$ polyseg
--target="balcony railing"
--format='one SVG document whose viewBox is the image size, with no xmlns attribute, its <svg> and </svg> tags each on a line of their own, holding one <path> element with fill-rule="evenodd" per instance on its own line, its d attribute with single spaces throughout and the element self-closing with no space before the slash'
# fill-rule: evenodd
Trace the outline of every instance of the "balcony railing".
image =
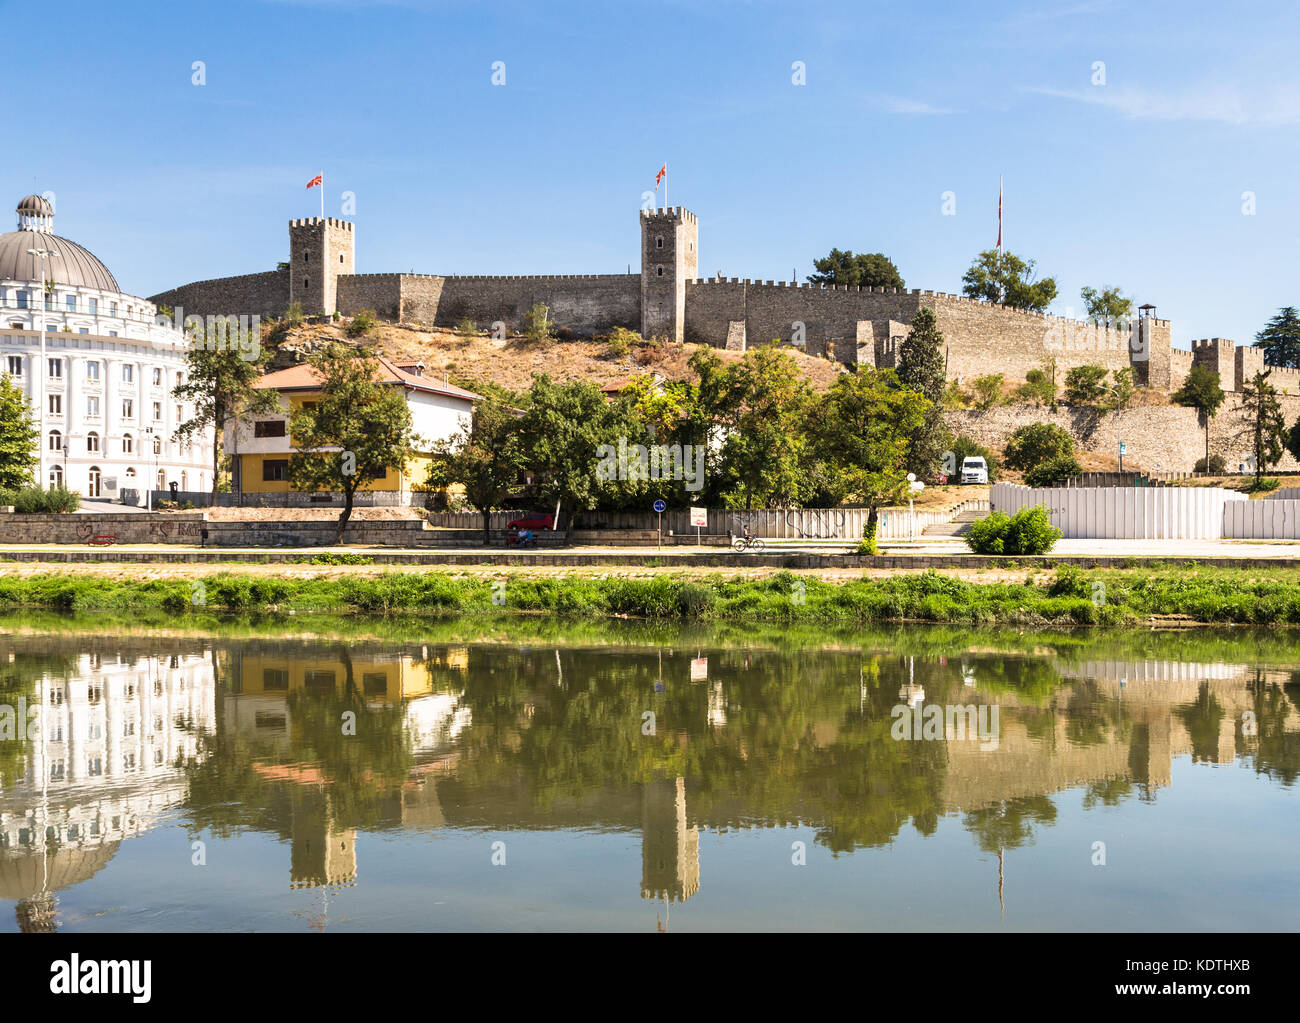
<svg viewBox="0 0 1300 1023">
<path fill-rule="evenodd" d="M 131 311 L 119 302 L 117 313 L 111 312 L 111 305 L 101 300 L 97 300 L 97 308 L 92 309 L 88 299 L 76 300 L 70 308 L 64 298 L 47 303 L 44 311 L 47 315 L 60 314 L 86 315 L 95 317 L 151 324 L 155 323 L 157 314 Z M 36 315 L 39 311 L 39 298 L 34 296 L 25 304 L 20 304 L 15 295 L 7 294 L 0 302 L 0 315 L 18 312 Z M 53 332 L 47 322 L 47 330 Z"/>
</svg>

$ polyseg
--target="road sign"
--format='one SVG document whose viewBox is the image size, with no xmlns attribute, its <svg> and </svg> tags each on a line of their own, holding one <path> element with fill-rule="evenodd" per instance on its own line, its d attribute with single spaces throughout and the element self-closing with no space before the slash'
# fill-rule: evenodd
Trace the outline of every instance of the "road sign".
<svg viewBox="0 0 1300 1023">
<path fill-rule="evenodd" d="M 698 528 L 704 528 L 708 526 L 707 517 L 707 509 L 702 508 L 690 507 L 690 526 Z"/>
<path fill-rule="evenodd" d="M 666 502 L 661 499 L 654 501 L 653 510 L 657 513 L 663 513 L 666 509 Z"/>
<path fill-rule="evenodd" d="M 1127 453 L 1126 450 L 1126 444 L 1122 441 L 1119 446 L 1119 452 L 1121 456 Z"/>
</svg>

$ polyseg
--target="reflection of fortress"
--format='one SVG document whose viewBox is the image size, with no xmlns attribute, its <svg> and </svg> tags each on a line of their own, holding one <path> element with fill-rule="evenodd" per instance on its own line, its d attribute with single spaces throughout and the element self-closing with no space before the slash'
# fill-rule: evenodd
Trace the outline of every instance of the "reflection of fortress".
<svg viewBox="0 0 1300 1023">
<path fill-rule="evenodd" d="M 0 899 L 16 900 L 19 926 L 24 930 L 53 930 L 56 891 L 88 879 L 111 859 L 120 841 L 149 831 L 163 814 L 183 802 L 187 789 L 183 763 L 196 755 L 199 734 L 214 728 L 214 675 L 209 657 L 202 652 L 146 657 L 83 653 L 65 674 L 48 670 L 27 690 L 30 703 L 39 707 L 36 736 L 30 736 L 23 775 L 4 779 L 0 794 Z M 12 663 L 16 651 L 0 650 Z"/>
</svg>

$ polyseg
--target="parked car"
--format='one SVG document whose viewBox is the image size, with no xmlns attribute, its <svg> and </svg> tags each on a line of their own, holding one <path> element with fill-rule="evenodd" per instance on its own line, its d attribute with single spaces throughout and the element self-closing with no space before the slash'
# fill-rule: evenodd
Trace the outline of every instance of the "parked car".
<svg viewBox="0 0 1300 1023">
<path fill-rule="evenodd" d="M 961 484 L 988 484 L 988 469 L 984 457 L 971 456 L 963 459 L 961 471 Z"/>
<path fill-rule="evenodd" d="M 553 515 L 548 513 L 528 513 L 507 523 L 507 528 L 518 530 L 525 529 L 530 530 L 547 529 L 553 529 Z"/>
</svg>

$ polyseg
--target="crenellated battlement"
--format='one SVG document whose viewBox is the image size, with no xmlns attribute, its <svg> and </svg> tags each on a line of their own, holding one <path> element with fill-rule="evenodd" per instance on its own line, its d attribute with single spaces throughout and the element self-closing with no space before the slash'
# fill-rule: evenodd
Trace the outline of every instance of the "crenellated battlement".
<svg viewBox="0 0 1300 1023">
<path fill-rule="evenodd" d="M 331 217 L 327 218 L 311 217 L 290 220 L 289 225 L 291 229 L 297 229 L 328 226 L 351 232 L 354 228 L 353 222 Z"/>
<path fill-rule="evenodd" d="M 698 222 L 696 214 L 685 208 L 679 207 L 667 207 L 641 211 L 642 220 L 681 222 L 694 224 Z"/>
</svg>

